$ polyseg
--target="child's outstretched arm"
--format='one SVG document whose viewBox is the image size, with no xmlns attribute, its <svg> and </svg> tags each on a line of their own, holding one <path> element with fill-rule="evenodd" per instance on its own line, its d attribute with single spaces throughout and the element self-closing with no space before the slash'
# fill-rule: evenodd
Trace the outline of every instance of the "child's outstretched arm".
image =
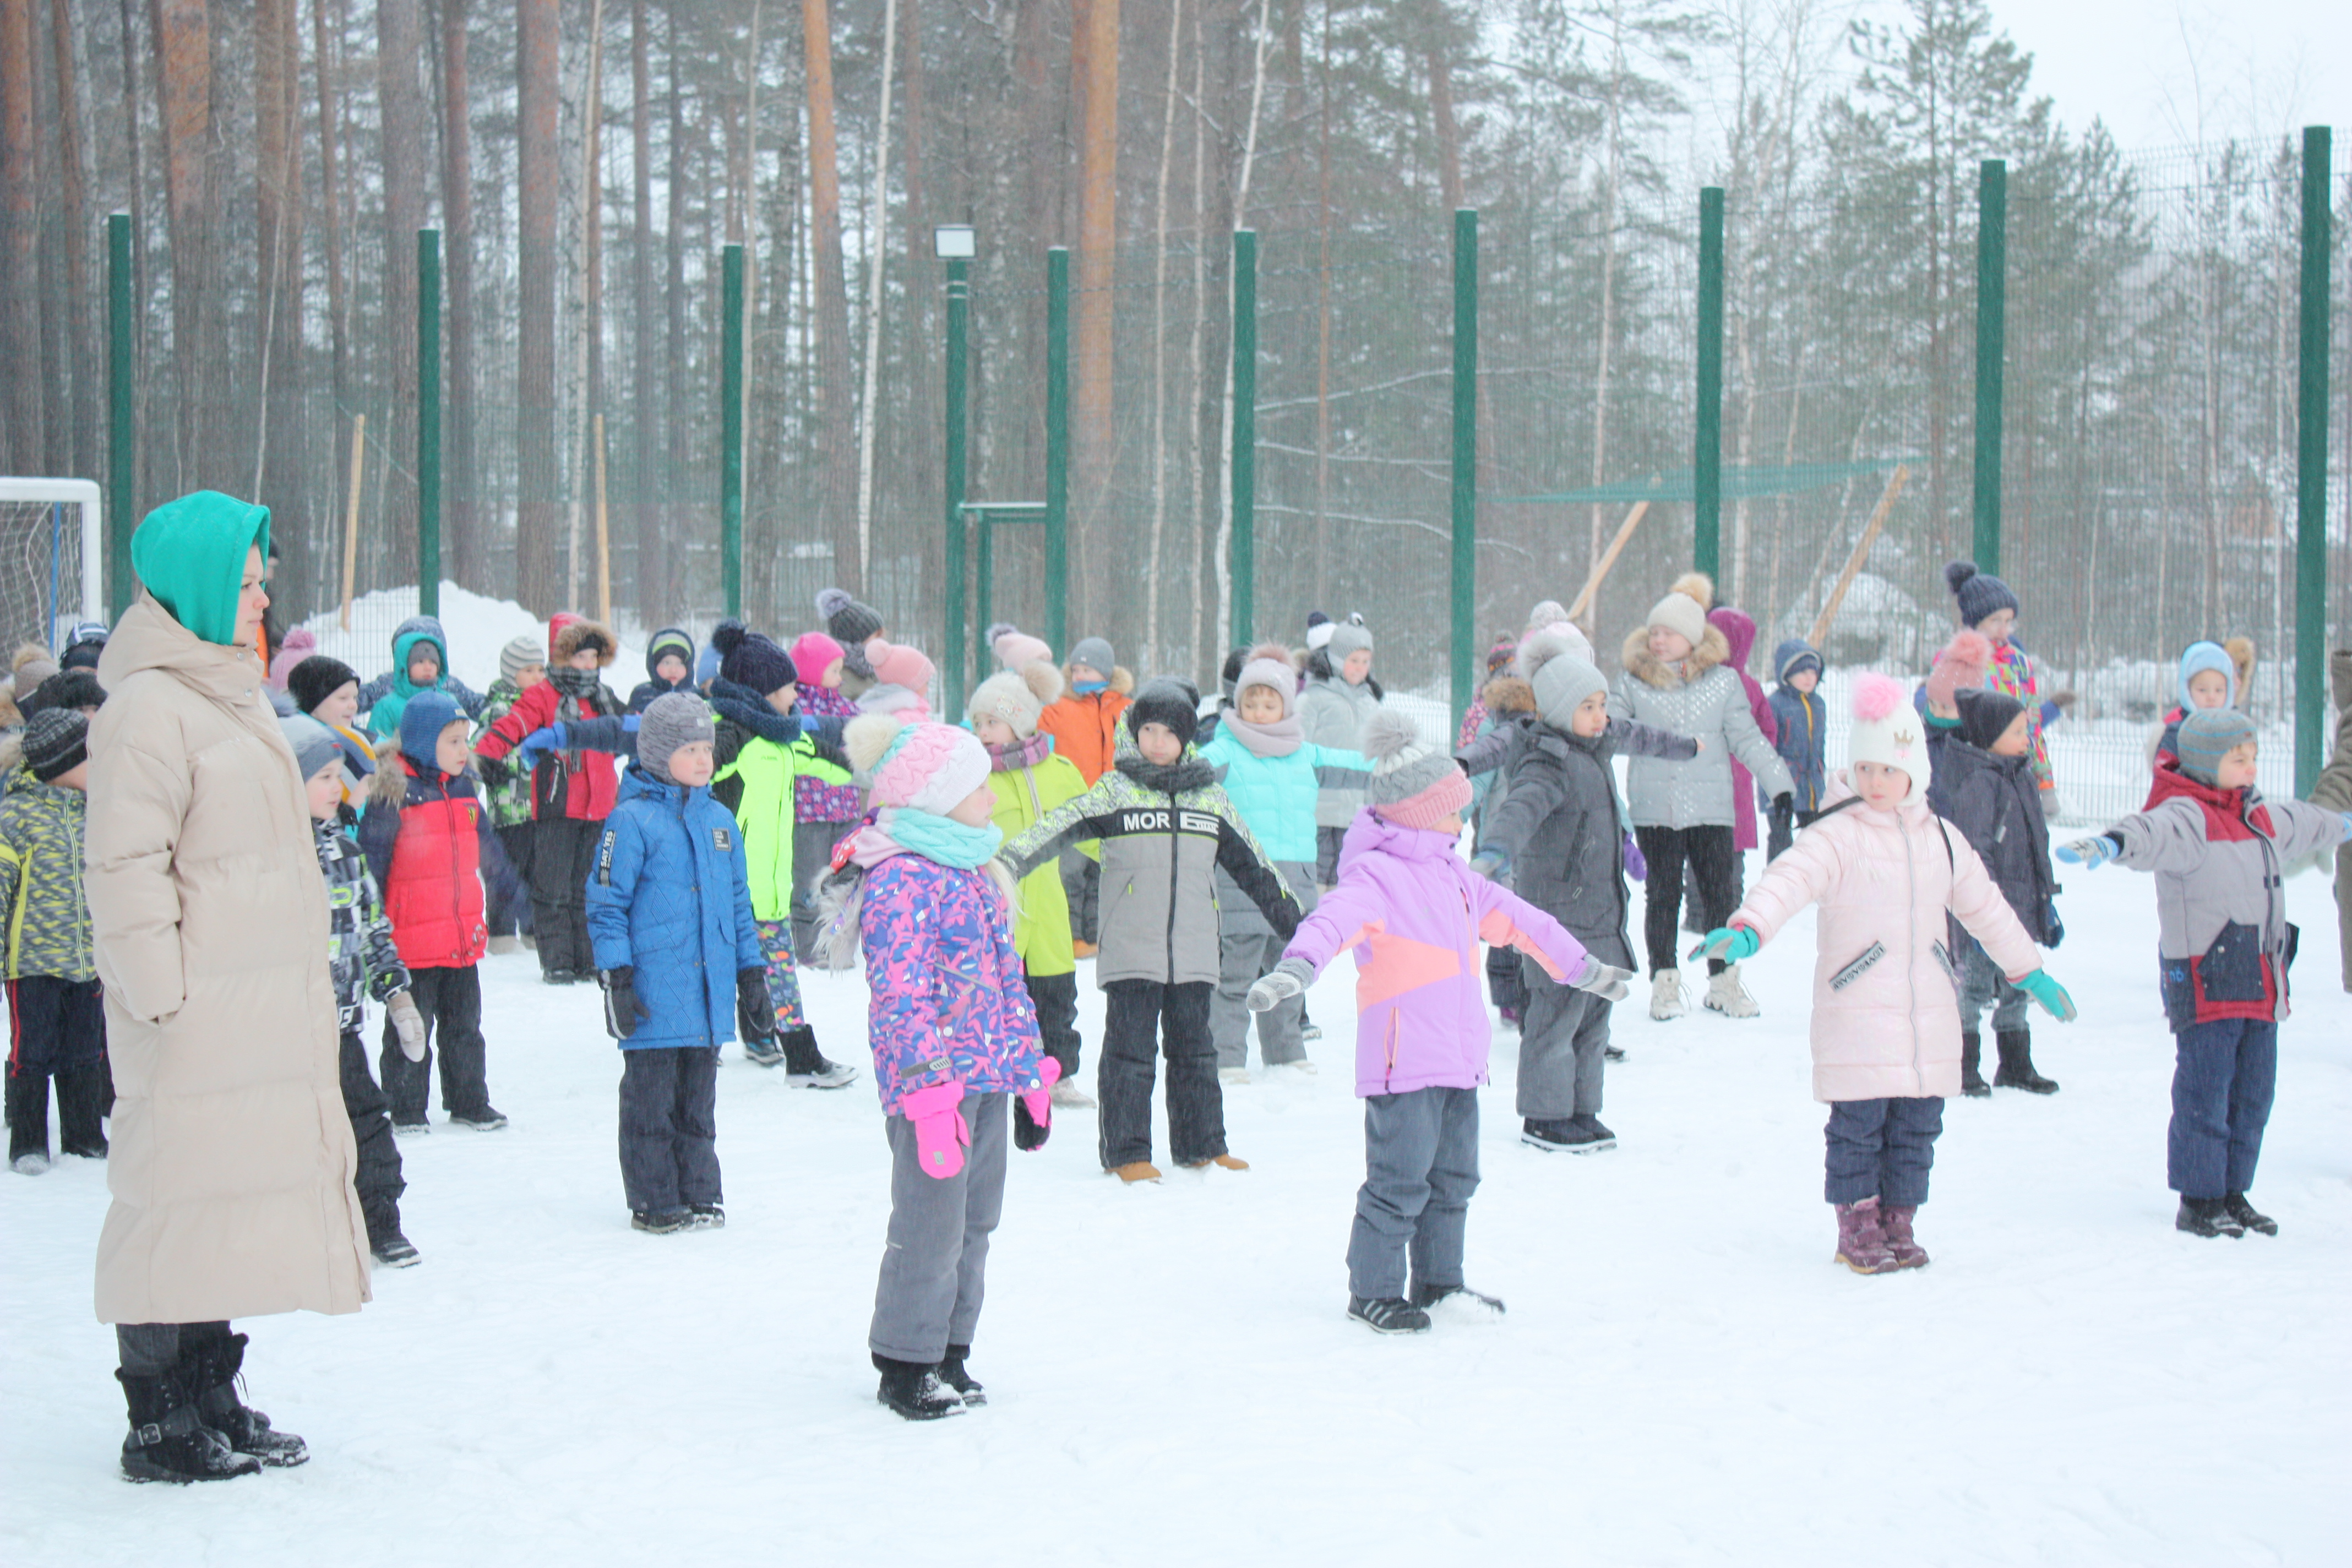
<svg viewBox="0 0 2352 1568">
<path fill-rule="evenodd" d="M 2209 849 L 2202 816 L 2196 806 L 2182 801 L 2168 801 L 2154 808 L 2122 819 L 2101 835 L 2060 846 L 2054 852 L 2060 861 L 2092 870 L 2111 860 L 2136 870 L 2189 874 L 2203 864 Z"/>
<path fill-rule="evenodd" d="M 1299 908 L 1280 874 L 1229 802 L 1221 799 L 1214 808 L 1220 823 L 1217 863 L 1252 900 L 1269 925 L 1286 940 L 1296 932 L 1300 920 Z"/>
<path fill-rule="evenodd" d="M 1472 896 L 1477 906 L 1477 929 L 1480 939 L 1490 946 L 1509 946 L 1534 959 L 1554 981 L 1614 1001 L 1624 1000 L 1633 972 L 1598 961 L 1558 920 L 1503 888 L 1482 879 L 1472 879 Z"/>
<path fill-rule="evenodd" d="M 1834 886 L 1842 868 L 1842 858 L 1835 836 L 1824 833 L 1800 834 L 1790 847 L 1774 859 L 1723 927 L 1710 931 L 1692 955 L 1738 961 L 1753 954 L 1805 906 L 1817 900 Z"/>
<path fill-rule="evenodd" d="M 1608 739 L 1628 755 L 1685 762 L 1697 756 L 1703 748 L 1700 740 L 1631 719 L 1612 716 L 1605 732 Z"/>
<path fill-rule="evenodd" d="M 1953 882 L 1948 903 L 1954 916 L 1979 942 L 2012 984 L 2021 984 L 2025 977 L 2041 970 L 2041 956 L 2032 940 L 1982 864 L 1979 855 L 1959 831 L 1938 820 L 1936 826 L 1944 833 L 1951 848 Z"/>
<path fill-rule="evenodd" d="M 998 858 L 1016 883 L 1042 864 L 1058 858 L 1063 848 L 1076 842 L 1117 836 L 1117 812 L 1114 803 L 1113 782 L 1118 775 L 1113 773 L 1050 812 L 1001 850 Z"/>
</svg>

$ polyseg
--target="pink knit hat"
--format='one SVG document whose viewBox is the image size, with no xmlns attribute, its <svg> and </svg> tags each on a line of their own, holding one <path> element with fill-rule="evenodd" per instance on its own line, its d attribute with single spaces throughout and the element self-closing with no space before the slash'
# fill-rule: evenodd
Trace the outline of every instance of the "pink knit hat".
<svg viewBox="0 0 2352 1568">
<path fill-rule="evenodd" d="M 1361 753 L 1371 764 L 1372 778 L 1366 790 L 1366 803 L 1377 816 L 1408 828 L 1433 829 L 1471 805 L 1473 792 L 1466 775 L 1448 753 L 1425 743 L 1412 719 L 1394 710 L 1380 709 L 1368 720 L 1360 742 Z"/>
<path fill-rule="evenodd" d="M 992 652 L 1004 670 L 1019 670 L 1033 662 L 1052 662 L 1052 653 L 1048 645 L 1041 639 L 1021 631 L 1009 623 L 998 623 L 989 627 L 985 637 Z"/>
<path fill-rule="evenodd" d="M 942 816 L 986 784 L 991 767 L 989 755 L 974 735 L 957 727 L 928 721 L 904 726 L 871 770 L 872 799 L 875 805 L 904 807 Z"/>
<path fill-rule="evenodd" d="M 925 696 L 936 674 L 933 663 L 919 650 L 909 646 L 892 644 L 877 639 L 866 644 L 866 652 L 878 683 L 900 686 L 919 696 Z"/>
<path fill-rule="evenodd" d="M 1959 631 L 1940 653 L 1926 682 L 1927 699 L 1935 708 L 1952 706 L 1956 690 L 1984 688 L 1993 650 L 1988 638 L 1973 630 Z"/>
<path fill-rule="evenodd" d="M 790 648 L 790 656 L 802 688 L 814 689 L 822 686 L 824 674 L 834 662 L 845 658 L 845 650 L 840 643 L 824 633 L 810 632 L 796 639 Z"/>
</svg>

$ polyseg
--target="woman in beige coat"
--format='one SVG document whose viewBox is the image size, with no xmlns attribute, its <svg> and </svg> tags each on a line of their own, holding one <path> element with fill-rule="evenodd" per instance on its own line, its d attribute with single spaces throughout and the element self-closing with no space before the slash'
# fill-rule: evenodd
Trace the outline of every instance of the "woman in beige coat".
<svg viewBox="0 0 2352 1568">
<path fill-rule="evenodd" d="M 99 1320 L 116 1324 L 131 1426 L 121 1464 L 133 1479 L 205 1480 L 305 1459 L 304 1445 L 242 1405 L 235 1385 L 246 1342 L 226 1320 L 299 1309 L 349 1313 L 369 1299 L 363 1219 L 352 1187 L 356 1152 L 341 1096 L 327 905 L 299 770 L 269 704 L 252 645 L 268 598 L 261 580 L 268 542 L 267 509 L 214 492 L 194 492 L 151 512 L 132 537 L 132 562 L 145 589 L 110 637 L 98 672 L 110 697 L 91 725 L 86 877 L 116 1090 L 109 1181 L 113 1198 L 98 1247 L 95 1300 Z"/>
</svg>

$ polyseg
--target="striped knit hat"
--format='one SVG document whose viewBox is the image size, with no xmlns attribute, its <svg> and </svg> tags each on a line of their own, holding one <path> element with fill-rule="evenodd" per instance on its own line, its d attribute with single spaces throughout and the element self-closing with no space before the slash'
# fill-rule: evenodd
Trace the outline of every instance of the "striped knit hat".
<svg viewBox="0 0 2352 1568">
<path fill-rule="evenodd" d="M 2255 742 L 2258 736 L 2252 721 L 2242 712 L 2230 708 L 2194 710 L 2184 718 L 2178 731 L 2177 745 L 2181 773 L 2200 783 L 2215 786 L 2221 763 L 2235 747 Z"/>
<path fill-rule="evenodd" d="M 876 805 L 900 807 L 942 816 L 985 785 L 991 768 L 989 755 L 975 736 L 961 728 L 928 721 L 902 725 L 887 715 L 867 715 L 853 721 L 844 738 L 849 756 L 870 777 L 871 799 Z"/>
<path fill-rule="evenodd" d="M 1402 826 L 1432 830 L 1469 805 L 1473 792 L 1465 773 L 1446 752 L 1425 744 L 1412 719 L 1391 709 L 1376 710 L 1365 726 L 1360 751 L 1372 764 L 1372 778 L 1366 790 L 1366 803 L 1375 814 Z"/>
</svg>

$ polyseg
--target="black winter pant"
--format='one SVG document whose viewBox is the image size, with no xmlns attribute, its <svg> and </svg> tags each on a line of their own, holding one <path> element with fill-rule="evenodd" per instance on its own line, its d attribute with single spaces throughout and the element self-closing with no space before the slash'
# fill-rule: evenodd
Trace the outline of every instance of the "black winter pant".
<svg viewBox="0 0 2352 1568">
<path fill-rule="evenodd" d="M 595 970 L 585 920 L 585 890 L 603 823 L 568 817 L 543 817 L 535 822 L 530 855 L 530 890 L 537 949 L 543 973 L 593 973 Z"/>
<path fill-rule="evenodd" d="M 497 836 L 505 858 L 504 869 L 486 878 L 487 926 L 489 936 L 533 935 L 535 925 L 531 899 L 531 867 L 537 824 L 527 822 L 498 827 Z"/>
<path fill-rule="evenodd" d="M 108 1147 L 101 1127 L 110 1073 L 104 1056 L 105 1037 L 101 983 L 29 974 L 5 984 L 11 1030 L 5 1090 L 10 1163 L 28 1154 L 48 1157 L 48 1079 L 57 1077 L 61 1144 L 66 1154 L 104 1157 Z"/>
<path fill-rule="evenodd" d="M 1768 859 L 1775 858 L 1792 846 L 1794 835 L 1811 826 L 1820 816 L 1820 812 L 1801 810 L 1775 802 L 1769 806 L 1767 847 Z"/>
<path fill-rule="evenodd" d="M 650 1214 L 721 1203 L 720 1169 L 715 1148 L 715 1094 L 719 1053 L 715 1047 L 623 1048 L 624 1070 L 619 1091 L 619 1154 L 626 1200 L 633 1214 Z"/>
<path fill-rule="evenodd" d="M 1528 994 L 1521 975 L 1521 956 L 1517 949 L 1507 946 L 1493 946 L 1486 950 L 1485 967 L 1491 1003 L 1499 1010 L 1507 1011 L 1523 1017 L 1528 1003 Z"/>
<path fill-rule="evenodd" d="M 1227 1152 L 1216 1056 L 1209 1021 L 1213 984 L 1204 982 L 1171 985 L 1145 980 L 1122 980 L 1106 985 L 1106 1026 L 1097 1079 L 1100 1161 L 1106 1170 L 1150 1159 L 1152 1152 L 1151 1100 L 1157 1054 L 1166 1053 L 1169 1134 L 1173 1159 L 1181 1165 L 1198 1164 Z"/>
<path fill-rule="evenodd" d="M 480 1027 L 481 1002 L 478 967 L 411 968 L 411 994 L 425 1022 L 427 1044 L 425 1058 L 411 1063 L 403 1052 L 390 1017 L 385 1021 L 379 1063 L 394 1123 L 410 1127 L 425 1122 L 429 1085 L 437 1048 L 444 1110 L 453 1116 L 477 1117 L 488 1111 L 485 1039 Z"/>
<path fill-rule="evenodd" d="M 1098 942 L 1100 869 L 1098 862 L 1073 849 L 1063 853 L 1059 866 L 1068 908 L 1071 931 L 1075 941 L 1091 945 Z"/>
<path fill-rule="evenodd" d="M 1636 827 L 1637 842 L 1646 861 L 1644 933 L 1651 972 L 1678 968 L 1677 928 L 1686 861 L 1696 871 L 1701 900 L 1701 919 L 1706 930 L 1721 926 L 1738 905 L 1733 891 L 1734 829 L 1727 825 L 1676 829 L 1654 826 Z M 1719 960 L 1708 961 L 1708 973 L 1720 973 L 1726 965 Z"/>
<path fill-rule="evenodd" d="M 405 1187 L 400 1153 L 392 1131 L 388 1100 L 372 1075 L 356 1022 L 341 1035 L 339 1062 L 341 1093 L 358 1150 L 354 1186 L 362 1209 L 372 1248 L 401 1231 L 398 1201 Z"/>
<path fill-rule="evenodd" d="M 1076 1026 L 1078 1002 L 1076 973 L 1050 976 L 1024 975 L 1025 985 L 1036 1013 L 1045 1053 L 1059 1062 L 1062 1080 L 1075 1082 L 1079 1067 L 1081 1040 Z"/>
</svg>

